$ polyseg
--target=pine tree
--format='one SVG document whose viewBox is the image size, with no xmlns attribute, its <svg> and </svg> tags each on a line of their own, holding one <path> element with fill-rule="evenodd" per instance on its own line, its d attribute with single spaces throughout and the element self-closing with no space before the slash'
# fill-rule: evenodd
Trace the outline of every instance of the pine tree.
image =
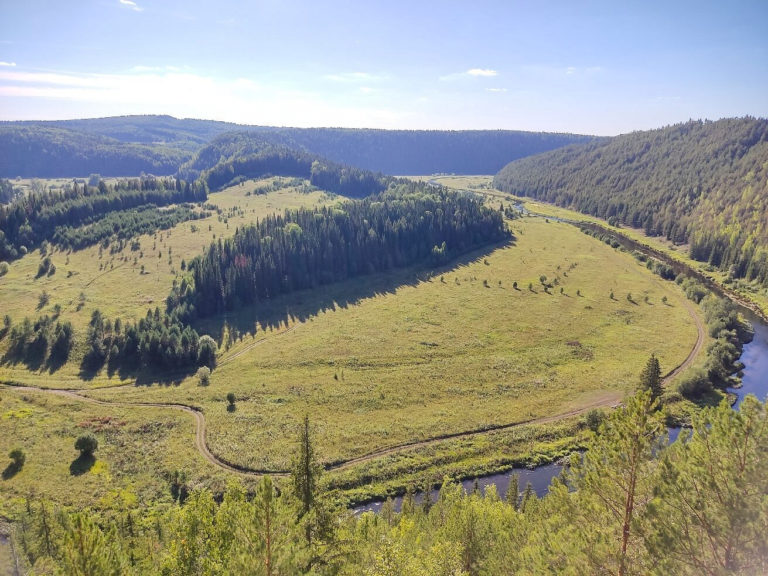
<svg viewBox="0 0 768 576">
<path fill-rule="evenodd" d="M 662 455 L 655 497 L 650 505 L 648 522 L 651 530 L 646 539 L 651 554 L 658 559 L 658 573 L 689 575 L 708 574 L 764 574 L 768 563 L 768 541 L 765 534 L 766 519 L 768 515 L 768 473 L 768 411 L 754 396 L 747 396 L 738 410 L 734 410 L 724 401 L 717 407 L 706 408 L 693 416 L 692 433 L 687 442 L 675 442 Z"/>
<path fill-rule="evenodd" d="M 648 360 L 640 376 L 640 389 L 644 391 L 650 391 L 653 400 L 658 399 L 663 393 L 661 370 L 659 361 L 653 353 Z"/>
<path fill-rule="evenodd" d="M 519 500 L 519 474 L 512 474 L 510 478 L 509 484 L 506 497 L 507 501 L 512 505 L 515 510 L 518 510 Z"/>
<path fill-rule="evenodd" d="M 536 494 L 531 483 L 532 482 L 528 482 L 522 496 L 521 502 L 519 507 L 520 511 L 525 512 L 527 507 L 531 501 L 536 499 Z"/>
<path fill-rule="evenodd" d="M 316 461 L 311 436 L 309 417 L 305 415 L 299 436 L 298 454 L 295 460 L 292 473 L 294 493 L 301 505 L 300 518 L 309 513 L 314 504 L 317 484 L 321 471 L 321 467 Z"/>
</svg>

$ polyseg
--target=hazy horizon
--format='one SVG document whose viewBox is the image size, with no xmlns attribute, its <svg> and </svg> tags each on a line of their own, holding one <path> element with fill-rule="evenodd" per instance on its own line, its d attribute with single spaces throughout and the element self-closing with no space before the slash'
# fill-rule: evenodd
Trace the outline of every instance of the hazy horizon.
<svg viewBox="0 0 768 576">
<path fill-rule="evenodd" d="M 114 116 L 75 117 L 70 118 L 5 120 L 0 120 L 0 123 L 49 123 L 73 121 L 101 120 L 115 118 L 150 117 L 167 117 L 180 121 L 217 122 L 236 125 L 245 128 L 251 127 L 285 129 L 308 129 L 359 130 L 406 131 L 437 131 L 458 132 L 481 131 L 502 131 L 577 135 L 582 136 L 610 137 L 637 132 L 662 129 L 674 125 L 683 124 L 690 121 L 715 122 L 735 117 L 707 118 L 690 118 L 659 126 L 628 131 L 615 134 L 597 134 L 593 132 L 571 132 L 509 128 L 459 128 L 455 129 L 449 128 L 445 129 L 439 128 L 407 128 L 401 127 L 381 128 L 370 126 L 351 127 L 347 126 L 320 125 L 300 126 L 284 125 L 250 124 L 209 118 L 179 117 L 168 114 L 126 114 Z M 739 117 L 748 117 L 753 115 L 746 114 Z M 757 116 L 758 119 L 767 119 L 763 116 Z"/>
<path fill-rule="evenodd" d="M 227 1 L 213 7 L 202 1 L 92 0 L 67 5 L 36 0 L 3 6 L 0 27 L 0 119 L 40 121 L 155 114 L 265 126 L 451 130 L 511 130 L 613 135 L 700 119 L 768 115 L 768 39 L 761 28 L 768 19 L 768 4 L 757 0 L 720 4 L 650 2 L 628 7 L 601 0 L 582 7 L 561 1 L 544 7 L 496 0 L 470 5 L 458 3 L 349 3 L 339 0 L 325 4 L 267 1 L 256 4 Z"/>
</svg>

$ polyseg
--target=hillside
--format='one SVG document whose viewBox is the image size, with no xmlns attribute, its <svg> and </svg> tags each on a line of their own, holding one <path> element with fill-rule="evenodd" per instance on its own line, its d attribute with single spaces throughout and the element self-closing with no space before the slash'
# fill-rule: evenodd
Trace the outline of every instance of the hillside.
<svg viewBox="0 0 768 576">
<path fill-rule="evenodd" d="M 494 185 L 502 191 L 540 199 L 629 226 L 644 228 L 648 235 L 664 236 L 678 244 L 688 244 L 691 257 L 727 271 L 734 277 L 768 283 L 768 231 L 765 224 L 768 211 L 768 119 L 741 118 L 715 121 L 692 121 L 651 131 L 637 132 L 579 146 L 572 146 L 510 163 L 495 176 Z"/>
<path fill-rule="evenodd" d="M 108 137 L 127 143 L 157 144 L 172 145 L 192 152 L 222 133 L 238 129 L 238 124 L 210 120 L 180 119 L 165 115 L 147 115 L 145 116 L 128 116 L 43 122 L 39 125 L 64 128 L 85 133 Z"/>
<path fill-rule="evenodd" d="M 12 178 L 21 177 L 51 178 L 58 177 L 85 176 L 95 172 L 104 176 L 138 176 L 141 172 L 162 175 L 173 174 L 180 164 L 188 158 L 190 154 L 176 147 L 121 142 L 113 138 L 56 127 L 24 123 L 0 123 L 0 177 Z"/>
<path fill-rule="evenodd" d="M 446 173 L 471 174 L 493 174 L 509 161 L 573 144 L 591 141 L 593 137 L 580 135 L 500 130 L 474 130 L 458 131 L 349 129 L 339 128 L 277 128 L 268 130 L 289 140 L 310 151 L 334 161 L 389 174 L 423 174 Z"/>
<path fill-rule="evenodd" d="M 274 145 L 285 145 L 341 163 L 390 174 L 428 174 L 444 172 L 470 174 L 492 174 L 511 160 L 547 151 L 570 144 L 591 141 L 590 136 L 512 131 L 424 131 L 324 128 L 303 129 L 247 126 L 204 120 L 178 119 L 167 116 L 126 116 L 109 118 L 42 122 L 0 122 L 0 177 L 72 177 L 98 173 L 104 176 L 134 176 L 144 172 L 159 175 L 172 174 L 198 150 L 202 154 L 193 161 L 197 170 L 212 168 L 219 160 L 220 156 L 210 157 L 211 151 L 204 148 L 210 143 L 217 147 L 223 143 L 212 141 L 228 132 L 253 132 L 260 139 Z"/>
</svg>

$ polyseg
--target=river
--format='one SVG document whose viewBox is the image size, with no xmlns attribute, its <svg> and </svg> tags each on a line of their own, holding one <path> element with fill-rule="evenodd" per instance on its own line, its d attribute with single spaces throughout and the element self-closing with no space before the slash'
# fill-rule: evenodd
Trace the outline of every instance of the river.
<svg viewBox="0 0 768 576">
<path fill-rule="evenodd" d="M 750 311 L 741 310 L 745 318 L 751 322 L 754 329 L 754 337 L 752 341 L 744 345 L 740 360 L 745 366 L 743 371 L 742 384 L 740 388 L 729 388 L 728 391 L 736 394 L 738 398 L 733 407 L 737 410 L 746 394 L 753 394 L 761 401 L 765 401 L 768 396 L 768 326 Z M 513 469 L 506 472 L 477 478 L 478 487 L 482 490 L 491 485 L 495 485 L 500 496 L 505 499 L 511 476 L 515 474 L 519 474 L 519 490 L 523 490 L 529 481 L 539 497 L 546 494 L 552 479 L 561 473 L 562 465 L 550 464 L 533 469 Z M 368 511 L 378 512 L 382 506 L 383 502 L 373 502 L 353 508 L 356 514 Z M 468 493 L 474 489 L 475 479 L 469 479 L 462 482 L 464 488 Z M 669 433 L 670 441 L 675 441 L 681 432 L 681 428 L 670 428 Z M 402 495 L 393 499 L 394 509 L 399 512 L 402 503 Z M 430 494 L 433 501 L 437 498 L 439 491 L 434 489 Z M 415 500 L 419 503 L 423 497 L 423 493 L 416 493 Z"/>
</svg>

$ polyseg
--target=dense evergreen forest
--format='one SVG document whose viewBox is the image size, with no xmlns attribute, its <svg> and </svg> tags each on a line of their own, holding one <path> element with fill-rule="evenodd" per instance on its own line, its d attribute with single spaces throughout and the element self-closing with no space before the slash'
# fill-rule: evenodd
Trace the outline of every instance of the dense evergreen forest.
<svg viewBox="0 0 768 576">
<path fill-rule="evenodd" d="M 57 242 L 66 248 L 77 248 L 96 243 L 114 234 L 121 238 L 166 227 L 175 221 L 193 217 L 193 212 L 179 209 L 167 214 L 159 213 L 156 207 L 187 202 L 203 202 L 207 197 L 205 187 L 198 183 L 190 183 L 175 179 L 160 179 L 152 177 L 121 180 L 115 185 L 108 186 L 102 181 L 96 186 L 74 182 L 63 190 L 34 192 L 16 198 L 9 204 L 0 206 L 0 260 L 13 260 L 47 240 Z"/>
<path fill-rule="evenodd" d="M 418 502 L 407 493 L 400 513 L 388 501 L 377 516 L 369 512 L 357 517 L 335 506 L 334 495 L 324 490 L 323 470 L 314 458 L 312 427 L 306 418 L 300 428 L 291 478 L 276 488 L 268 476 L 248 491 L 236 480 L 224 487 L 192 489 L 180 471 L 168 475 L 168 492 L 174 503 L 150 508 L 123 507 L 110 510 L 64 510 L 49 503 L 30 499 L 17 525 L 16 538 L 25 563 L 41 574 L 56 566 L 65 574 L 172 574 L 176 575 L 285 574 L 394 576 L 463 576 L 616 574 L 621 575 L 762 575 L 768 571 L 768 543 L 765 532 L 768 509 L 768 422 L 765 405 L 749 395 L 737 412 L 724 403 L 703 409 L 677 442 L 667 445 L 663 414 L 648 393 L 639 393 L 597 424 L 586 452 L 574 454 L 562 475 L 554 480 L 547 495 L 538 499 L 529 484 L 521 493 L 514 476 L 504 501 L 493 488 L 465 494 L 460 485 L 446 478 L 436 502 L 428 498 Z"/>
<path fill-rule="evenodd" d="M 385 130 L 329 128 L 256 128 L 257 135 L 281 138 L 285 142 L 334 161 L 388 174 L 406 175 L 442 173 L 475 174 L 493 174 L 510 161 L 572 144 L 593 141 L 593 137 L 567 134 L 495 130 L 442 131 L 438 130 Z"/>
<path fill-rule="evenodd" d="M 25 123 L 0 123 L 0 177 L 10 178 L 23 177 L 47 178 L 81 176 L 97 173 L 107 176 L 137 176 L 141 173 L 167 175 L 175 173 L 179 165 L 189 158 L 190 153 L 176 147 L 135 143 L 125 143 L 108 137 L 61 128 Z"/>
<path fill-rule="evenodd" d="M 186 179 L 200 179 L 212 192 L 242 180 L 272 175 L 293 176 L 308 180 L 312 185 L 324 190 L 350 197 L 363 197 L 383 191 L 392 179 L 369 171 L 335 163 L 309 153 L 280 144 L 274 144 L 257 136 L 243 132 L 227 134 L 216 141 L 222 145 L 208 146 L 191 162 L 181 167 L 179 174 Z M 208 169 L 199 169 L 216 158 L 220 159 Z"/>
<path fill-rule="evenodd" d="M 550 150 L 570 144 L 590 141 L 595 138 L 581 135 L 511 131 L 404 131 L 322 128 L 305 129 L 246 126 L 202 120 L 178 119 L 167 116 L 128 116 L 109 118 L 44 122 L 0 122 L 0 177 L 71 177 L 97 173 L 107 176 L 128 176 L 141 174 L 169 175 L 176 173 L 180 166 L 192 160 L 198 171 L 212 168 L 223 158 L 230 159 L 233 154 L 219 154 L 214 140 L 226 132 L 246 130 L 273 146 L 286 146 L 339 163 L 391 174 L 429 174 L 440 172 L 475 174 L 494 173 L 510 160 Z M 209 144 L 213 144 L 213 151 L 203 149 Z M 198 150 L 198 158 L 193 158 L 193 153 Z"/>
<path fill-rule="evenodd" d="M 409 181 L 393 182 L 386 192 L 337 206 L 311 210 L 303 209 L 267 218 L 254 225 L 237 230 L 233 237 L 213 243 L 203 255 L 189 263 L 192 283 L 179 285 L 169 299 L 169 309 L 174 315 L 185 318 L 196 315 L 205 316 L 293 291 L 425 261 L 439 264 L 470 249 L 508 238 L 501 213 L 484 207 L 481 200 L 473 196 Z"/>
<path fill-rule="evenodd" d="M 38 125 L 62 128 L 105 137 L 128 143 L 172 146 L 193 152 L 216 137 L 226 132 L 241 129 L 240 125 L 232 123 L 208 120 L 180 119 L 165 115 L 133 115 L 129 116 L 67 120 L 33 123 Z"/>
<path fill-rule="evenodd" d="M 733 277 L 768 282 L 768 119 L 741 118 L 709 122 L 693 121 L 656 130 L 639 132 L 578 146 L 572 146 L 510 163 L 494 179 L 495 187 L 507 192 L 537 198 L 607 219 L 611 222 L 644 228 L 649 235 L 662 235 L 677 243 L 690 243 L 690 257 L 729 272 Z"/>
</svg>

